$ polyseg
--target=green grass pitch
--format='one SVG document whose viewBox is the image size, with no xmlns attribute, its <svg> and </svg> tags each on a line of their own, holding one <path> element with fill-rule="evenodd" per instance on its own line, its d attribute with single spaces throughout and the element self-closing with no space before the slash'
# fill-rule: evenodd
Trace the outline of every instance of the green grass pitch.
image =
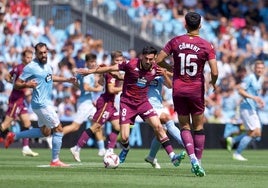
<svg viewBox="0 0 268 188">
<path fill-rule="evenodd" d="M 184 188 L 192 188 L 196 187 L 201 188 L 262 188 L 268 187 L 268 161 L 267 163 L 268 150 L 247 150 L 242 154 L 250 161 L 242 162 L 232 160 L 231 154 L 225 150 L 204 150 L 202 165 L 206 171 L 206 177 L 197 177 L 190 172 L 190 165 L 188 157 L 182 162 L 181 166 L 175 167 L 171 164 L 168 157 L 163 149 L 160 150 L 157 157 L 162 169 L 154 169 L 147 163 L 143 161 L 149 150 L 147 149 L 131 149 L 125 163 L 120 165 L 117 169 L 105 169 L 102 162 L 102 157 L 97 156 L 97 150 L 86 148 L 81 151 L 81 158 L 82 162 L 78 163 L 74 161 L 68 149 L 61 149 L 61 160 L 72 165 L 70 168 L 49 168 L 49 162 L 51 157 L 51 153 L 49 149 L 40 149 L 34 148 L 34 150 L 40 154 L 38 157 L 26 157 L 22 156 L 20 148 L 14 148 L 8 149 L 0 148 L 0 187 L 9 188 L 18 188 L 22 187 L 33 188 L 43 187 L 50 188 L 69 188 L 131 188 L 171 188 L 175 187 Z M 118 154 L 120 150 L 116 148 L 115 152 Z"/>
</svg>

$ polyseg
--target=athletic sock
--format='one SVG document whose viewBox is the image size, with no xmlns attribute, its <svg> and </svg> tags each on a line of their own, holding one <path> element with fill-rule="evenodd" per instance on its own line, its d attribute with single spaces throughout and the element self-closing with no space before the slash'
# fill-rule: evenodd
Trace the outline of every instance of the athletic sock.
<svg viewBox="0 0 268 188">
<path fill-rule="evenodd" d="M 243 137 L 240 142 L 236 151 L 238 154 L 241 154 L 243 150 L 247 148 L 248 144 L 251 142 L 252 138 L 253 137 L 251 137 L 247 135 Z"/>
<path fill-rule="evenodd" d="M 194 131 L 194 136 L 193 138 L 194 142 L 194 146 L 195 154 L 198 160 L 201 160 L 202 158 L 202 154 L 204 149 L 205 141 L 205 134 L 203 128 L 202 130 Z"/>
<path fill-rule="evenodd" d="M 158 138 L 154 137 L 151 143 L 149 155 L 150 158 L 153 159 L 155 158 L 157 153 L 159 150 L 161 146 L 161 143 L 156 139 Z"/>
<path fill-rule="evenodd" d="M 181 145 L 184 146 L 181 136 L 181 133 L 178 127 L 176 127 L 174 122 L 173 120 L 169 120 L 166 124 L 166 126 L 167 130 L 172 137 Z"/>
<path fill-rule="evenodd" d="M 119 131 L 117 131 L 113 129 L 109 136 L 108 144 L 107 147 L 108 149 L 115 148 L 116 142 L 117 144 L 117 139 Z"/>
<path fill-rule="evenodd" d="M 184 129 L 182 130 L 181 131 L 181 136 L 186 150 L 188 155 L 190 156 L 190 155 L 195 153 L 194 148 L 194 144 L 192 135 L 190 130 Z"/>
<path fill-rule="evenodd" d="M 77 143 L 77 146 L 81 148 L 84 147 L 84 146 L 87 142 L 89 139 L 94 137 L 94 135 L 90 128 L 86 129 L 88 130 L 83 131 L 83 132 L 79 139 Z"/>
<path fill-rule="evenodd" d="M 62 141 L 63 133 L 58 132 L 54 132 L 52 136 L 52 161 L 54 162 L 58 160 L 59 160 L 59 158 L 60 150 L 62 145 Z"/>
</svg>

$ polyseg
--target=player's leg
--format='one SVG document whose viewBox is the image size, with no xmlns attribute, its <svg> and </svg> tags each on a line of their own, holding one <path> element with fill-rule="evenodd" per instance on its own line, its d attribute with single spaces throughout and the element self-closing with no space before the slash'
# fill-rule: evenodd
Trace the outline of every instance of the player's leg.
<svg viewBox="0 0 268 188">
<path fill-rule="evenodd" d="M 160 119 L 161 123 L 165 124 L 165 127 L 168 132 L 180 145 L 184 146 L 181 136 L 181 133 L 179 129 L 175 124 L 175 123 L 172 119 L 170 115 L 164 112 L 162 112 L 160 116 Z"/>
<path fill-rule="evenodd" d="M 193 128 L 193 133 L 194 149 L 196 157 L 197 158 L 200 163 L 201 161 L 203 152 L 205 143 L 205 135 L 204 131 L 203 124 L 204 115 L 202 114 L 198 115 L 194 115 L 192 116 Z"/>
<path fill-rule="evenodd" d="M 60 122 L 57 126 L 52 129 L 53 130 L 52 139 L 52 160 L 50 164 L 51 167 L 68 167 L 71 165 L 63 163 L 60 159 L 60 152 L 62 144 L 63 132 L 63 128 L 61 123 Z"/>
<path fill-rule="evenodd" d="M 98 154 L 100 156 L 104 156 L 106 151 L 105 149 L 104 138 L 103 132 L 103 128 L 100 128 L 102 129 L 98 129 L 100 130 L 96 132 L 95 135 L 96 140 L 98 149 L 99 149 Z"/>
<path fill-rule="evenodd" d="M 102 125 L 96 122 L 93 122 L 92 126 L 84 131 L 83 131 L 76 144 L 74 147 L 70 148 L 70 150 L 74 158 L 77 162 L 81 162 L 80 155 L 81 148 L 83 148 L 90 138 L 95 138 L 95 133 L 99 131 L 102 127 Z"/>
<path fill-rule="evenodd" d="M 32 129 L 24 131 L 22 131 L 18 133 L 9 132 L 7 135 L 6 139 L 5 140 L 5 148 L 8 148 L 14 141 L 25 138 L 39 138 L 44 136 L 41 130 L 39 129 L 41 128 L 32 128 Z"/>
<path fill-rule="evenodd" d="M 130 148 L 129 145 L 129 140 L 130 128 L 130 124 L 128 123 L 124 124 L 123 123 L 120 127 L 121 141 L 120 140 L 122 147 L 122 149 L 119 155 L 120 163 L 124 163 L 124 162 L 126 158 Z"/>
<path fill-rule="evenodd" d="M 107 153 L 113 153 L 113 149 L 115 148 L 117 141 L 118 135 L 120 131 L 120 126 L 118 116 L 116 119 L 112 120 L 111 121 L 112 126 L 112 130 L 110 134 L 109 134 L 107 146 Z"/>
<path fill-rule="evenodd" d="M 32 151 L 30 147 L 29 146 L 29 138 L 23 138 L 22 141 L 23 146 L 22 151 L 23 156 L 29 156 L 34 157 L 40 155 L 37 153 Z M 22 111 L 20 115 L 21 116 L 19 116 L 21 120 L 21 121 L 23 124 L 22 130 L 20 131 L 30 130 L 28 129 L 32 128 L 31 126 L 31 122 L 29 117 L 28 112 L 23 113 Z"/>
<path fill-rule="evenodd" d="M 75 113 L 73 122 L 69 125 L 63 127 L 63 131 L 64 135 L 65 135 L 72 132 L 78 131 L 80 127 L 83 123 L 84 122 L 88 120 L 88 117 L 92 115 L 93 117 L 92 113 L 95 113 L 96 110 L 94 106 L 93 105 L 91 100 L 88 100 L 78 104 L 77 112 Z"/>
<path fill-rule="evenodd" d="M 161 144 L 155 136 L 152 141 L 150 146 L 150 150 L 148 155 L 145 159 L 145 161 L 151 164 L 153 168 L 160 169 L 161 167 L 157 161 L 156 156 L 156 155 L 159 150 L 161 146 Z"/>
<path fill-rule="evenodd" d="M 242 156 L 242 153 L 247 147 L 254 137 L 258 137 L 261 136 L 261 125 L 260 120 L 256 112 L 256 111 L 246 109 L 242 109 L 241 112 L 241 117 L 244 123 L 245 129 L 248 130 L 246 135 L 242 138 L 236 150 L 233 155 L 233 159 L 243 161 L 247 161 L 247 159 Z"/>
<path fill-rule="evenodd" d="M 63 132 L 62 124 L 60 122 L 58 115 L 55 110 L 54 107 L 49 105 L 49 106 L 43 108 L 37 109 L 33 109 L 34 113 L 38 116 L 38 125 L 40 128 L 46 126 L 51 129 L 52 129 L 52 158 L 50 164 L 51 167 L 68 167 L 69 165 L 64 163 L 60 161 L 60 152 L 62 144 Z M 47 129 L 43 129 L 41 130 L 45 130 Z"/>
<path fill-rule="evenodd" d="M 63 127 L 63 134 L 65 135 L 69 133 L 78 131 L 81 125 L 81 124 L 74 121 L 72 123 Z"/>
<path fill-rule="evenodd" d="M 181 162 L 182 158 L 183 160 L 185 156 L 185 153 L 183 152 L 178 155 L 175 154 L 173 150 L 173 148 L 167 135 L 157 115 L 155 115 L 147 118 L 146 121 L 153 129 L 157 138 L 169 156 L 171 160 L 174 165 L 175 166 L 179 166 Z"/>
<path fill-rule="evenodd" d="M 194 139 L 191 132 L 190 123 L 190 116 L 186 116 L 178 115 L 178 117 L 180 124 L 181 136 L 187 153 L 190 158 L 191 163 L 192 165 L 192 169 L 191 169 L 193 173 L 198 176 L 204 176 L 205 174 L 203 169 L 199 163 L 199 161 L 196 156 L 195 151 Z"/>
<path fill-rule="evenodd" d="M 14 119 L 15 118 L 8 116 L 10 115 L 6 115 L 4 120 L 0 125 L 0 139 L 3 141 L 6 137 L 8 132 L 8 128 L 10 127 L 12 122 Z"/>
</svg>

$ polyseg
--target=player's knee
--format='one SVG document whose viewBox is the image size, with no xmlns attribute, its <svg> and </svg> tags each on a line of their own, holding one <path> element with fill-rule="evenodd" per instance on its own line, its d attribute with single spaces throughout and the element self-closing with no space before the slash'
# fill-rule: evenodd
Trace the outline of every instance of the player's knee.
<svg viewBox="0 0 268 188">
<path fill-rule="evenodd" d="M 261 135 L 261 130 L 259 129 L 254 131 L 254 136 L 256 137 L 260 137 Z"/>
<path fill-rule="evenodd" d="M 63 132 L 63 128 L 61 124 L 60 123 L 57 127 L 53 128 L 53 131 L 56 132 Z"/>
<path fill-rule="evenodd" d="M 130 138 L 126 135 L 121 135 L 121 142 L 123 143 L 127 143 L 128 142 L 128 138 Z"/>
<path fill-rule="evenodd" d="M 43 133 L 44 137 L 50 136 L 51 134 L 51 129 L 45 126 L 43 126 L 42 128 L 41 126 L 42 135 Z"/>
<path fill-rule="evenodd" d="M 161 120 L 160 118 L 161 122 L 162 123 L 166 123 L 172 118 L 167 114 L 163 114 L 165 115 L 161 115 Z"/>
</svg>

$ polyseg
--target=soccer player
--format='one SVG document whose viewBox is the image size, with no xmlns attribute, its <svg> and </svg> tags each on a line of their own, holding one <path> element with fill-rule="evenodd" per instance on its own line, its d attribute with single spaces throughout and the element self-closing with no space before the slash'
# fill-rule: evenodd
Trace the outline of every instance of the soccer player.
<svg viewBox="0 0 268 188">
<path fill-rule="evenodd" d="M 102 73 L 116 71 L 125 71 L 124 77 L 123 88 L 122 93 L 120 97 L 120 110 L 119 114 L 120 120 L 120 129 L 122 149 L 119 155 L 120 163 L 124 162 L 130 149 L 129 144 L 130 125 L 134 123 L 135 119 L 138 115 L 152 127 L 158 139 L 169 156 L 172 162 L 175 166 L 179 166 L 182 159 L 182 155 L 176 155 L 173 150 L 173 148 L 167 135 L 163 128 L 161 123 L 157 114 L 150 103 L 147 95 L 149 87 L 149 83 L 157 76 L 157 67 L 155 64 L 155 59 L 157 55 L 157 50 L 153 47 L 148 46 L 143 48 L 141 58 L 135 58 L 128 61 L 123 61 L 122 63 L 109 66 L 105 67 L 100 67 L 95 70 L 78 69 L 77 72 L 81 74 Z M 89 136 L 94 136 L 91 132 Z"/>
<path fill-rule="evenodd" d="M 204 96 L 205 90 L 204 86 L 205 84 L 205 79 L 203 73 L 205 63 L 208 61 L 211 71 L 211 79 L 210 83 L 216 90 L 216 83 L 218 75 L 218 71 L 216 57 L 214 48 L 210 43 L 199 36 L 199 30 L 201 27 L 201 17 L 198 13 L 192 12 L 188 12 L 185 16 L 185 26 L 187 33 L 173 38 L 169 41 L 167 43 L 158 55 L 156 62 L 159 65 L 168 68 L 169 64 L 165 63 L 164 59 L 170 55 L 172 55 L 174 60 L 173 75 L 173 99 L 175 111 L 177 112 L 178 116 L 182 139 L 188 155 L 189 155 L 192 166 L 192 172 L 197 176 L 205 176 L 205 172 L 201 165 L 202 154 L 204 149 L 205 137 L 203 124 L 205 104 Z M 193 136 L 191 132 L 191 121 L 193 128 Z"/>
<path fill-rule="evenodd" d="M 63 127 L 63 134 L 65 135 L 71 132 L 74 132 L 80 129 L 81 124 L 89 118 L 90 119 L 92 118 L 96 111 L 95 103 L 94 105 L 93 103 L 92 96 L 92 92 L 99 92 L 103 90 L 103 87 L 96 81 L 95 76 L 94 74 L 85 76 L 85 77 L 78 74 L 77 77 L 79 88 L 81 92 L 77 102 L 77 110 L 72 123 Z M 97 64 L 96 61 L 97 57 L 96 54 L 90 53 L 89 53 L 85 55 L 86 65 L 88 69 L 92 69 L 96 68 Z M 97 141 L 98 145 L 101 145 L 103 145 L 103 149 L 100 149 L 100 146 L 99 147 L 99 155 L 102 153 L 100 152 L 104 149 L 104 144 L 102 132 L 100 132 L 100 133 L 97 137 Z"/>
<path fill-rule="evenodd" d="M 75 77 L 68 78 L 52 75 L 52 69 L 47 63 L 47 57 L 48 49 L 46 43 L 38 43 L 35 47 L 35 52 L 36 58 L 32 62 L 25 66 L 22 73 L 15 83 L 15 89 L 31 88 L 33 89 L 32 98 L 31 104 L 34 111 L 38 117 L 38 124 L 39 128 L 35 128 L 15 134 L 10 132 L 8 134 L 5 143 L 6 148 L 17 139 L 24 136 L 31 138 L 34 137 L 34 138 L 38 137 L 47 136 L 51 129 L 52 135 L 52 159 L 50 163 L 50 167 L 68 167 L 69 165 L 64 163 L 60 161 L 59 156 L 62 143 L 63 132 L 62 131 L 62 126 L 59 120 L 59 118 L 51 101 L 53 82 L 70 82 L 74 84 L 78 84 Z"/>
<path fill-rule="evenodd" d="M 113 128 L 111 134 L 109 135 L 109 139 L 107 149 L 107 153 L 112 153 L 117 141 L 117 137 L 120 129 L 119 120 L 119 114 L 114 104 L 115 97 L 118 93 L 122 91 L 122 87 L 119 79 L 114 78 L 111 73 L 107 73 L 103 75 L 104 79 L 105 90 L 98 99 L 96 105 L 97 110 L 93 117 L 92 126 L 83 132 L 79 139 L 77 143 L 74 147 L 70 148 L 71 153 L 76 161 L 81 162 L 80 155 L 80 151 L 82 147 L 84 147 L 85 143 L 98 132 L 107 121 L 111 122 Z M 111 53 L 111 60 L 112 60 L 111 64 L 114 65 L 123 62 L 123 55 L 121 51 L 115 51 Z"/>
<path fill-rule="evenodd" d="M 5 135 L 4 134 L 12 124 L 12 121 L 16 120 L 18 116 L 21 121 L 25 130 L 29 129 L 31 126 L 31 122 L 29 117 L 28 110 L 25 104 L 25 89 L 17 89 L 13 88 L 10 96 L 9 99 L 8 107 L 4 121 L 1 123 L 0 128 L 1 135 Z M 22 73 L 23 69 L 26 65 L 32 61 L 33 54 L 32 50 L 28 49 L 26 49 L 21 53 L 22 57 L 22 63 L 12 68 L 12 69 L 7 76 L 6 74 L 6 81 L 15 83 L 17 79 L 20 75 Z M 32 151 L 29 146 L 29 138 L 23 138 L 22 143 L 23 144 L 22 153 L 25 156 L 30 156 L 34 157 L 40 155 L 37 153 Z"/>
<path fill-rule="evenodd" d="M 233 160 L 246 161 L 248 160 L 240 154 L 246 149 L 248 145 L 253 139 L 261 136 L 261 124 L 260 119 L 257 113 L 258 108 L 264 108 L 265 102 L 261 99 L 260 94 L 264 78 L 263 77 L 265 70 L 265 66 L 263 61 L 257 60 L 254 65 L 254 72 L 247 75 L 242 81 L 238 90 L 239 93 L 242 97 L 242 101 L 240 105 L 240 114 L 247 133 L 239 135 L 234 138 L 230 138 L 232 137 L 227 138 L 227 147 L 231 149 L 233 144 L 240 140 L 239 144 L 236 150 L 233 154 Z M 238 138 L 242 137 L 241 140 Z"/>
<path fill-rule="evenodd" d="M 150 83 L 149 91 L 148 92 L 149 101 L 150 103 L 156 111 L 165 130 L 169 132 L 171 136 L 173 136 L 178 143 L 183 146 L 183 142 L 182 142 L 180 130 L 176 127 L 174 122 L 171 117 L 169 112 L 168 109 L 163 106 L 162 90 L 164 85 L 168 88 L 172 88 L 172 80 L 171 78 L 172 74 L 170 74 L 167 70 L 163 68 L 159 68 L 158 71 L 159 76 L 156 76 L 154 80 Z M 157 162 L 156 155 L 161 146 L 161 143 L 156 139 L 158 138 L 154 137 L 151 144 L 150 149 L 149 155 L 145 158 L 145 161 L 151 164 L 153 168 L 160 169 L 161 167 L 159 163 Z M 186 154 L 184 151 L 182 157 L 184 158 Z"/>
</svg>

